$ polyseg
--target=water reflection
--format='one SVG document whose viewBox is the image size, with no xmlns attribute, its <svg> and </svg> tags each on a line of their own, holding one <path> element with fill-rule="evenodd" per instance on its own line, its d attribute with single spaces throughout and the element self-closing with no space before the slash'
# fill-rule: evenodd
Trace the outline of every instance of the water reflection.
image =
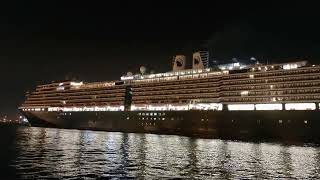
<svg viewBox="0 0 320 180">
<path fill-rule="evenodd" d="M 10 157 L 9 166 L 15 169 L 15 176 L 23 179 L 44 178 L 58 178 L 62 179 L 85 178 L 94 179 L 99 177 L 112 178 L 135 178 L 154 179 L 185 178 L 204 179 L 241 179 L 245 178 L 254 179 L 277 178 L 306 178 L 315 179 L 320 178 L 320 148 L 315 146 L 297 146 L 272 143 L 253 143 L 206 139 L 197 139 L 167 135 L 163 135 L 104 132 L 35 128 L 19 128 L 14 131 L 15 137 L 9 150 L 16 152 L 15 156 Z"/>
</svg>

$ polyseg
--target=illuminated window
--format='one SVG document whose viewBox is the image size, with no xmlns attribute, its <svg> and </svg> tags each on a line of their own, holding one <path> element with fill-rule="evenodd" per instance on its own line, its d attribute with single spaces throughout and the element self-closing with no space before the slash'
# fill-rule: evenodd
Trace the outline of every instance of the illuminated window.
<svg viewBox="0 0 320 180">
<path fill-rule="evenodd" d="M 299 67 L 298 66 L 297 64 L 285 64 L 284 66 L 283 64 L 283 69 L 287 70 L 291 69 L 295 69 Z"/>
<path fill-rule="evenodd" d="M 308 124 L 308 121 L 306 120 L 303 121 L 305 122 L 303 123 Z"/>
<path fill-rule="evenodd" d="M 249 91 L 241 91 L 240 95 L 241 93 L 241 96 L 247 96 L 249 93 Z"/>
<path fill-rule="evenodd" d="M 285 105 L 285 109 L 288 110 L 315 110 L 316 108 L 316 107 L 315 103 L 286 103 Z"/>
<path fill-rule="evenodd" d="M 279 124 L 282 124 L 282 120 L 279 120 Z"/>
<path fill-rule="evenodd" d="M 282 110 L 282 104 L 256 104 L 256 106 L 255 104 L 256 110 Z"/>
<path fill-rule="evenodd" d="M 62 87 L 57 87 L 56 90 L 58 91 L 62 91 L 66 88 Z"/>
<path fill-rule="evenodd" d="M 235 104 L 231 105 L 228 105 L 228 109 L 231 111 L 242 110 L 254 110 L 255 107 L 254 104 Z"/>
</svg>

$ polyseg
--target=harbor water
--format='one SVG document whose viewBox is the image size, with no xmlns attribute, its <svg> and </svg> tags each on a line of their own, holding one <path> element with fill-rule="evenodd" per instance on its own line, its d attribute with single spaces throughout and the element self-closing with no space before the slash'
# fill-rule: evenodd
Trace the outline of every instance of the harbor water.
<svg viewBox="0 0 320 180">
<path fill-rule="evenodd" d="M 7 179 L 134 179 L 238 179 L 272 179 L 277 178 L 286 179 L 290 178 L 305 179 L 320 179 L 320 146 L 315 144 L 293 144 L 272 142 L 253 142 L 231 141 L 215 139 L 201 139 L 170 135 L 141 134 L 113 132 L 87 131 L 47 128 L 25 127 L 0 127 L 0 134 L 0 152 L 0 179 Z"/>
</svg>

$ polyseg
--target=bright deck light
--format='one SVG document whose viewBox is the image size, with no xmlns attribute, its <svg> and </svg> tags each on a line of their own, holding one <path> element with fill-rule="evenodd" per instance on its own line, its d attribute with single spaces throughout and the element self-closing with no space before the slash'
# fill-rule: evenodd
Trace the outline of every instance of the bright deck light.
<svg viewBox="0 0 320 180">
<path fill-rule="evenodd" d="M 255 108 L 254 104 L 232 104 L 228 105 L 228 110 L 232 111 L 243 110 L 254 110 Z"/>
<path fill-rule="evenodd" d="M 285 109 L 288 110 L 315 110 L 316 108 L 316 104 L 314 103 L 286 103 L 285 105 Z"/>
<path fill-rule="evenodd" d="M 257 104 L 255 106 L 257 111 L 258 110 L 282 110 L 283 108 L 282 109 L 282 104 Z"/>
</svg>

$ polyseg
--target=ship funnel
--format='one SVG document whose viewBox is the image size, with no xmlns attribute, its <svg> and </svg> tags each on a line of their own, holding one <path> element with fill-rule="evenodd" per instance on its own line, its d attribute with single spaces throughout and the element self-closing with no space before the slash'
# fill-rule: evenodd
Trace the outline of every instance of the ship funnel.
<svg viewBox="0 0 320 180">
<path fill-rule="evenodd" d="M 173 64 L 173 71 L 177 71 L 185 69 L 186 59 L 187 58 L 183 55 L 177 55 L 174 57 Z"/>
<path fill-rule="evenodd" d="M 192 68 L 195 69 L 204 69 L 209 67 L 209 52 L 207 51 L 199 51 L 194 53 L 193 54 L 193 64 Z"/>
</svg>

